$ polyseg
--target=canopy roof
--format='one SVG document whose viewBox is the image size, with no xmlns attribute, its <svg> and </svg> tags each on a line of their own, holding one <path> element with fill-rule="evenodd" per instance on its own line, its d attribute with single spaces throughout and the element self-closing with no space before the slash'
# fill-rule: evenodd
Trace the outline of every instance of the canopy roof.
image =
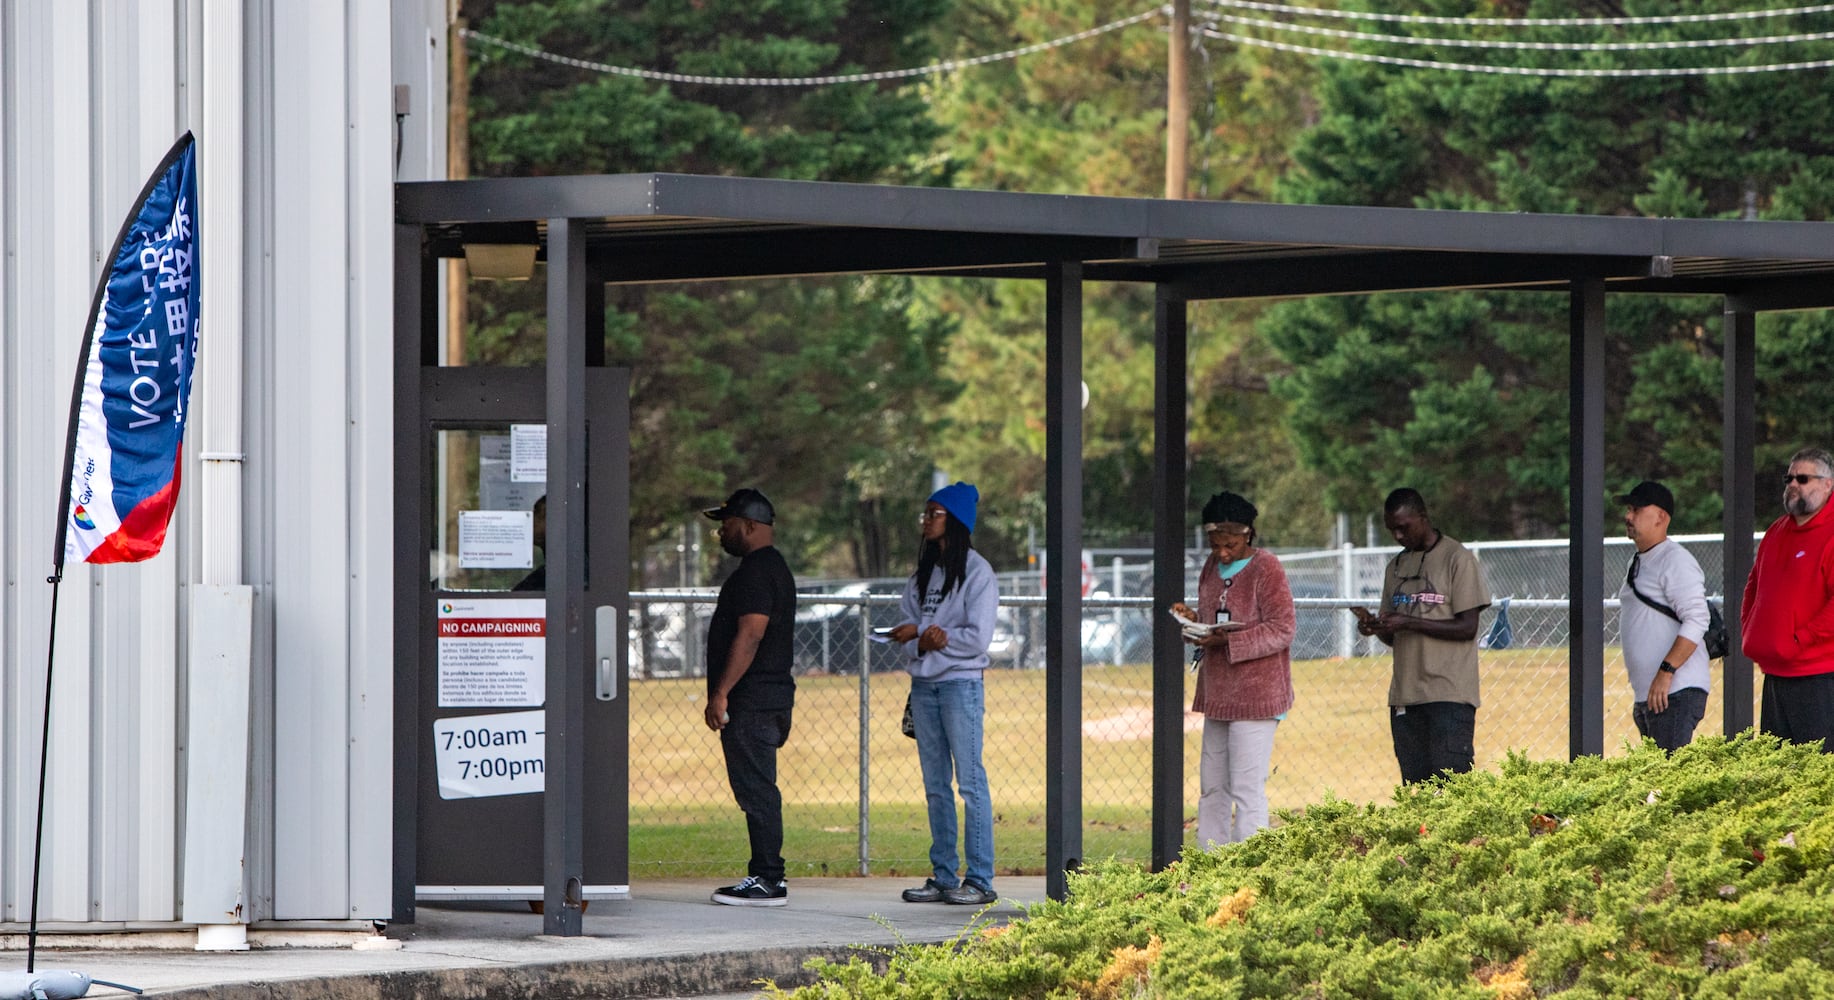
<svg viewBox="0 0 1834 1000">
<path fill-rule="evenodd" d="M 1152 282 L 1183 299 L 1240 298 L 1444 288 L 1557 288 L 1575 279 L 1602 278 L 1611 292 L 1710 293 L 1739 297 L 1757 309 L 1828 305 L 1834 270 L 1834 227 L 1824 223 L 1660 219 L 1070 196 L 670 174 L 639 174 L 409 183 L 398 186 L 398 222 L 423 224 L 434 256 L 458 256 L 464 242 L 544 242 L 548 218 L 574 218 L 584 227 L 589 270 L 610 283 L 882 272 L 1040 278 L 1046 261 L 1082 261 L 1086 280 Z"/>
<path fill-rule="evenodd" d="M 1541 289 L 1569 296 L 1569 639 L 1570 753 L 1595 755 L 1603 750 L 1606 294 L 1610 292 L 1701 293 L 1724 296 L 1722 486 L 1726 531 L 1722 594 L 1740 594 L 1753 559 L 1756 311 L 1834 306 L 1834 223 L 1678 220 L 1107 198 L 661 174 L 408 183 L 396 185 L 397 436 L 411 450 L 422 425 L 416 367 L 438 366 L 435 258 L 460 256 L 466 243 L 539 243 L 548 257 L 547 403 L 551 481 L 570 491 L 549 511 L 550 542 L 557 523 L 583 518 L 584 366 L 603 365 L 603 284 L 877 272 L 1042 279 L 1045 286 L 1045 439 L 1047 886 L 1055 899 L 1066 893 L 1065 873 L 1081 864 L 1079 572 L 1082 521 L 1082 285 L 1088 281 L 1133 281 L 1155 285 L 1154 604 L 1165 607 L 1185 597 L 1188 300 L 1473 288 Z M 1177 857 L 1182 845 L 1185 651 L 1169 618 L 1155 616 L 1152 842 L 1155 868 Z M 1738 651 L 1736 616 L 1727 616 L 1735 641 L 1723 667 L 1725 732 L 1742 731 L 1753 719 L 1751 662 Z M 548 620 L 573 621 L 586 605 L 580 566 L 549 577 Z M 412 540 L 397 543 L 397 614 L 412 615 L 426 553 Z M 580 838 L 575 807 L 547 812 L 549 855 Z M 549 718 L 562 719 L 577 695 L 561 676 L 550 684 Z M 560 788 L 569 771 L 550 736 L 548 781 Z M 413 805 L 398 797 L 397 823 L 412 829 Z M 561 911 L 559 880 L 549 878 L 549 912 Z M 550 672 L 567 660 L 550 649 Z"/>
</svg>

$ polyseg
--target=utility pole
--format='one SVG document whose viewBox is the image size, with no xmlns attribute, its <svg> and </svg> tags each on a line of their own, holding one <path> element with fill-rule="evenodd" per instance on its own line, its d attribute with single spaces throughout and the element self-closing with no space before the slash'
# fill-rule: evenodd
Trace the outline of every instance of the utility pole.
<svg viewBox="0 0 1834 1000">
<path fill-rule="evenodd" d="M 447 174 L 449 181 L 468 178 L 469 146 L 468 123 L 469 89 L 467 40 L 464 33 L 468 23 L 462 14 L 462 0 L 448 0 L 447 152 Z M 447 445 L 440 456 L 444 463 L 445 538 L 457 540 L 458 514 L 470 483 L 469 470 L 476 467 L 477 454 L 468 434 L 446 435 Z M 468 266 L 463 255 L 446 260 L 446 310 L 447 316 L 445 364 L 455 366 L 465 365 L 468 318 Z"/>
<path fill-rule="evenodd" d="M 461 13 L 462 0 L 448 0 L 449 27 L 448 46 L 449 60 L 448 75 L 447 174 L 449 181 L 468 178 L 469 142 L 468 128 L 469 84 L 467 40 L 464 33 L 469 24 Z M 447 260 L 447 311 L 446 364 L 456 366 L 465 364 L 465 334 L 468 323 L 467 295 L 468 269 L 463 256 Z"/>
<path fill-rule="evenodd" d="M 1172 0 L 1172 14 L 1168 43 L 1167 74 L 1165 198 L 1176 200 L 1186 198 L 1189 133 L 1189 46 L 1190 0 Z"/>
</svg>

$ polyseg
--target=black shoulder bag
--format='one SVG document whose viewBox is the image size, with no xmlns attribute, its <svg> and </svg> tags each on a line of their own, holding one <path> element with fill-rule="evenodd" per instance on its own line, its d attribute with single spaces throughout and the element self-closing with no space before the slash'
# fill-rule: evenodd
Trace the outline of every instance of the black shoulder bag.
<svg viewBox="0 0 1834 1000">
<path fill-rule="evenodd" d="M 1703 638 L 1702 643 L 1709 660 L 1722 659 L 1729 653 L 1729 638 L 1727 629 L 1718 607 L 1709 599 L 1709 624 Z M 1649 607 L 1679 622 L 1681 618 L 1671 607 L 1653 600 L 1640 592 L 1633 581 L 1630 585 L 1634 595 Z"/>
</svg>

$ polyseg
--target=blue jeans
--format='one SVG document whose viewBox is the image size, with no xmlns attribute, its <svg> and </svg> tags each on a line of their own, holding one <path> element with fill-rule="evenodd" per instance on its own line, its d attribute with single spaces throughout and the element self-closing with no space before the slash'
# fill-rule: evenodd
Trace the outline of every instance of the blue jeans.
<svg viewBox="0 0 1834 1000">
<path fill-rule="evenodd" d="M 930 855 L 935 881 L 945 888 L 957 887 L 957 822 L 954 785 L 958 785 L 965 809 L 966 880 L 991 890 L 993 875 L 993 817 L 989 788 L 982 760 L 984 700 L 984 686 L 978 678 L 972 680 L 912 681 L 911 704 L 932 836 Z"/>
<path fill-rule="evenodd" d="M 1640 736 L 1651 738 L 1664 750 L 1670 753 L 1691 741 L 1697 726 L 1703 718 L 1707 699 L 1707 692 L 1699 688 L 1685 688 L 1669 692 L 1668 709 L 1659 713 L 1649 712 L 1646 700 L 1633 703 L 1633 719 Z"/>
</svg>

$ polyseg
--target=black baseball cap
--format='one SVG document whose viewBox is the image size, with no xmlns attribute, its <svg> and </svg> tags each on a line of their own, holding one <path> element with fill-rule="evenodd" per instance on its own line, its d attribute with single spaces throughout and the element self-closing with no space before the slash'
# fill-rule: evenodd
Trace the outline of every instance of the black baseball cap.
<svg viewBox="0 0 1834 1000">
<path fill-rule="evenodd" d="M 743 488 L 734 492 L 722 506 L 703 509 L 703 515 L 714 520 L 723 520 L 734 517 L 745 518 L 765 525 L 774 524 L 774 509 L 771 503 L 760 491 L 750 488 Z"/>
<path fill-rule="evenodd" d="M 1616 497 L 1615 502 L 1634 507 L 1654 505 L 1673 516 L 1674 512 L 1674 499 L 1670 490 L 1658 482 L 1644 481 L 1639 483 L 1626 494 Z"/>
</svg>

